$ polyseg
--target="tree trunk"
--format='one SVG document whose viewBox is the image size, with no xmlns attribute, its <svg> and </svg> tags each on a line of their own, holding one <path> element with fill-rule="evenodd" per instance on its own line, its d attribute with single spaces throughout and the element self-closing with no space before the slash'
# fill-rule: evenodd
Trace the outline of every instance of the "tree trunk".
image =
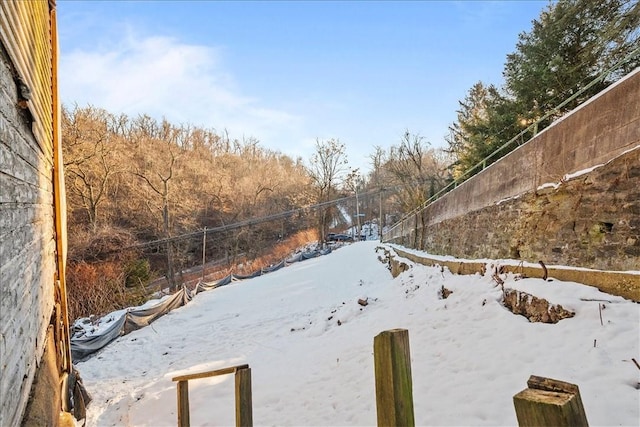
<svg viewBox="0 0 640 427">
<path fill-rule="evenodd" d="M 175 273 L 173 259 L 173 247 L 171 241 L 167 240 L 166 248 L 167 254 L 167 273 L 166 275 L 169 286 L 171 293 L 177 289 L 177 285 L 175 279 Z M 163 200 L 163 223 L 164 233 L 167 239 L 171 237 L 169 229 L 169 219 L 168 196 L 167 198 L 168 188 L 166 181 L 165 184 L 165 194 Z"/>
</svg>

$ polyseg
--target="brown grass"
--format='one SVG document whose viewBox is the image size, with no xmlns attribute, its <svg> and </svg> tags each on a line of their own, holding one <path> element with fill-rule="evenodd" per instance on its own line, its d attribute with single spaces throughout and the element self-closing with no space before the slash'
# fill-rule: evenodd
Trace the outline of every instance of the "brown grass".
<svg viewBox="0 0 640 427">
<path fill-rule="evenodd" d="M 206 277 L 207 282 L 220 279 L 231 273 L 238 274 L 249 274 L 261 269 L 280 262 L 291 255 L 295 250 L 312 242 L 318 240 L 316 229 L 309 229 L 298 232 L 290 237 L 274 246 L 272 250 L 266 255 L 257 258 L 244 263 L 242 267 L 234 266 L 230 269 L 226 268 L 222 268 L 216 271 L 207 272 Z"/>
<path fill-rule="evenodd" d="M 72 321 L 78 318 L 93 315 L 99 316 L 115 310 L 138 304 L 144 301 L 143 292 L 138 288 L 126 289 L 125 285 L 126 275 L 126 267 L 139 255 L 132 251 L 125 251 L 121 249 L 135 243 L 135 239 L 128 231 L 112 227 L 102 227 L 95 230 L 76 230 L 69 238 L 69 254 L 66 277 L 68 300 L 69 319 Z"/>
</svg>

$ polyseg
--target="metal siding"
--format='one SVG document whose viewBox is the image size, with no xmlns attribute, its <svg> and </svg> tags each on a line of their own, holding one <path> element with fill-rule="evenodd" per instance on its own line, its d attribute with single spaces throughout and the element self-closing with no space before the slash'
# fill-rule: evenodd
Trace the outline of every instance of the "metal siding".
<svg viewBox="0 0 640 427">
<path fill-rule="evenodd" d="M 52 56 L 49 8 L 48 2 L 44 0 L 34 1 L 16 1 L 4 0 L 0 5 L 0 35 L 7 51 L 19 75 L 31 91 L 31 99 L 27 104 L 34 119 L 33 130 L 41 149 L 47 158 L 52 159 L 53 155 L 53 127 L 52 120 L 53 116 L 52 93 Z"/>
<path fill-rule="evenodd" d="M 56 344 L 60 367 L 67 372 L 70 367 L 68 333 L 68 324 L 66 320 L 66 292 L 64 284 L 64 266 L 66 254 L 66 236 L 65 205 L 57 87 L 57 44 L 55 16 L 55 2 L 44 0 L 0 0 L 0 41 L 11 64 L 10 70 L 29 87 L 31 95 L 26 105 L 33 120 L 28 137 L 21 136 L 16 126 L 18 108 L 10 73 L 6 74 L 8 91 L 0 94 L 5 103 L 0 107 L 0 165 L 5 173 L 0 200 L 3 218 L 0 222 L 0 232 L 7 240 L 0 243 L 0 270 L 3 281 L 0 287 L 3 324 L 0 328 L 3 338 L 0 343 L 0 358 L 2 373 L 0 380 L 0 425 L 19 425 L 26 405 L 37 365 L 43 353 L 46 333 L 57 302 L 64 313 L 63 324 L 55 326 L 62 331 Z"/>
</svg>

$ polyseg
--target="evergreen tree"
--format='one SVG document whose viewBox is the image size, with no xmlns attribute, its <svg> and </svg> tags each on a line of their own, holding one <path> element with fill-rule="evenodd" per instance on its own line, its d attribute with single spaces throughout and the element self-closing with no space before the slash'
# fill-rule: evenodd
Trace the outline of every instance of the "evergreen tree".
<svg viewBox="0 0 640 427">
<path fill-rule="evenodd" d="M 454 178 L 460 178 L 466 172 L 479 164 L 519 132 L 516 122 L 517 114 L 512 101 L 504 95 L 493 85 L 486 86 L 481 82 L 477 82 L 469 91 L 464 100 L 459 102 L 460 108 L 457 112 L 457 121 L 449 127 L 450 134 L 446 139 L 449 144 L 449 153 L 453 155 L 456 160 L 452 166 Z M 496 155 L 484 162 L 484 167 L 497 160 L 502 153 L 496 153 Z M 482 170 L 482 165 L 480 165 L 465 177 L 470 176 Z"/>
<path fill-rule="evenodd" d="M 454 176 L 459 177 L 480 162 L 487 165 L 517 147 L 524 137 L 496 152 L 531 124 L 548 115 L 534 130 L 540 130 L 640 65 L 640 5 L 638 0 L 565 0 L 550 4 L 532 24 L 532 29 L 519 35 L 515 52 L 507 56 L 504 72 L 505 83 L 503 90 L 477 82 L 460 103 L 457 121 L 450 126 L 449 150 L 455 157 Z M 589 84 L 616 64 L 620 65 L 595 84 L 587 88 Z M 561 108 L 556 107 L 584 89 L 585 90 Z M 478 173 L 482 168 L 477 166 L 468 176 Z M 494 153 L 491 158 L 483 160 L 489 155 Z"/>
<path fill-rule="evenodd" d="M 515 99 L 524 122 L 535 120 L 552 111 L 559 104 L 583 88 L 602 73 L 637 48 L 639 39 L 640 8 L 638 1 L 618 0 L 568 0 L 555 3 L 542 12 L 538 20 L 534 20 L 532 30 L 521 34 L 514 53 L 507 56 L 504 74 L 507 92 Z M 574 108 L 640 64 L 637 57 L 583 93 L 551 116 L 541 127 L 546 127 L 553 119 Z"/>
</svg>

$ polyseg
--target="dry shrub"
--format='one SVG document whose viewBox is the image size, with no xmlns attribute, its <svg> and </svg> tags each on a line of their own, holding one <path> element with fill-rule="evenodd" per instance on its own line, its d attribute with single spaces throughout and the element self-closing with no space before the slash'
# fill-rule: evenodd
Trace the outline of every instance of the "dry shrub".
<svg viewBox="0 0 640 427">
<path fill-rule="evenodd" d="M 70 320 L 92 315 L 101 316 L 115 310 L 138 305 L 146 301 L 146 294 L 142 286 L 127 287 L 127 277 L 131 275 L 132 266 L 144 260 L 136 259 L 137 253 L 130 251 L 118 251 L 119 245 L 131 245 L 126 233 L 121 233 L 117 229 L 109 228 L 90 233 L 86 233 L 75 237 L 77 245 L 67 267 L 67 283 L 69 314 Z M 317 232 L 312 229 L 299 232 L 274 246 L 269 254 L 253 260 L 242 268 L 234 268 L 233 272 L 239 274 L 248 274 L 281 261 L 303 246 L 317 240 Z M 206 280 L 216 280 L 229 274 L 229 270 L 223 269 L 215 272 L 208 271 Z M 200 277 L 200 272 L 190 277 L 185 277 L 186 285 L 194 285 Z M 77 257 L 86 253 L 87 259 Z"/>
<path fill-rule="evenodd" d="M 126 280 L 130 267 L 139 255 L 133 250 L 122 250 L 136 243 L 136 239 L 126 230 L 113 227 L 103 227 L 95 230 L 76 230 L 69 238 L 69 258 L 66 276 L 69 312 L 70 321 L 91 315 L 103 315 L 112 311 L 144 302 L 144 293 L 140 286 L 126 290 Z"/>
<path fill-rule="evenodd" d="M 110 226 L 104 226 L 96 229 L 76 230 L 69 234 L 69 259 L 78 261 L 82 260 L 90 262 L 93 261 L 120 260 L 125 262 L 129 262 L 137 257 L 136 251 L 129 249 L 125 249 L 137 244 L 137 239 L 128 231 L 121 228 Z"/>
<path fill-rule="evenodd" d="M 289 256 L 297 249 L 317 240 L 317 232 L 315 229 L 313 229 L 300 231 L 274 246 L 270 253 L 265 257 L 269 259 L 270 263 L 276 263 Z"/>
<path fill-rule="evenodd" d="M 83 261 L 69 263 L 67 270 L 67 284 L 69 312 L 69 317 L 72 321 L 78 318 L 93 315 L 101 316 L 115 310 L 141 304 L 144 300 L 144 290 L 139 288 L 132 290 L 125 289 L 125 272 L 123 266 L 117 261 L 111 261 L 90 264 Z"/>
</svg>

